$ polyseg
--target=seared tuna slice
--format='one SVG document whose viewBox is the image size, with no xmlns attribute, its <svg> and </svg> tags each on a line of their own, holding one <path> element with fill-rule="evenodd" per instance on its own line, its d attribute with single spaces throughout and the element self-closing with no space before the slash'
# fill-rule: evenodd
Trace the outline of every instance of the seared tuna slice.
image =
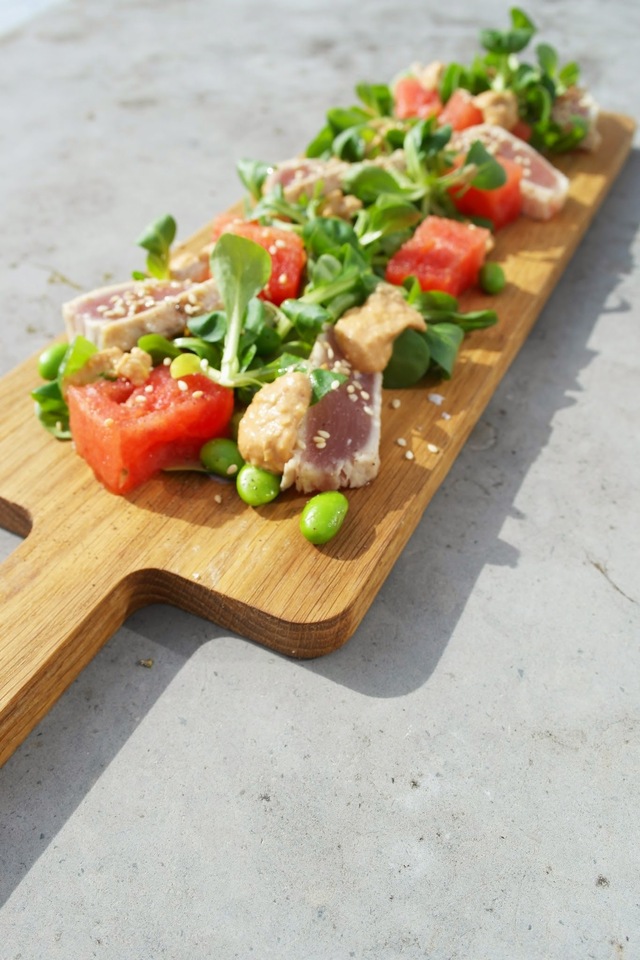
<svg viewBox="0 0 640 960">
<path fill-rule="evenodd" d="M 135 346 L 139 338 L 147 333 L 158 333 L 170 339 L 182 333 L 189 318 L 221 308 L 222 301 L 215 281 L 211 279 L 200 284 L 186 280 L 156 280 L 132 281 L 99 289 L 78 297 L 62 306 L 67 335 L 70 340 L 81 334 L 102 349 L 115 346 L 126 352 Z"/>
<path fill-rule="evenodd" d="M 311 200 L 317 193 L 324 196 L 341 188 L 343 179 L 351 168 L 350 164 L 335 158 L 327 160 L 316 158 L 294 158 L 277 165 L 270 173 L 264 182 L 262 192 L 265 197 L 280 185 L 286 200 L 293 203 L 298 202 L 303 195 Z"/>
<path fill-rule="evenodd" d="M 474 141 L 479 141 L 497 158 L 503 157 L 519 164 L 524 172 L 520 185 L 523 198 L 522 214 L 537 220 L 548 220 L 558 212 L 563 206 L 569 190 L 569 182 L 566 176 L 553 166 L 536 150 L 528 144 L 502 127 L 489 124 L 479 124 L 454 134 L 450 143 L 453 149 L 466 152 Z"/>
<path fill-rule="evenodd" d="M 577 87 L 571 87 L 556 99 L 551 112 L 551 119 L 564 129 L 572 126 L 574 117 L 579 117 L 587 123 L 587 132 L 585 137 L 578 145 L 578 149 L 590 151 L 596 150 L 602 140 L 597 128 L 597 123 L 599 112 L 599 108 L 595 100 L 587 90 Z"/>
<path fill-rule="evenodd" d="M 310 358 L 310 369 L 322 367 L 348 374 L 348 380 L 329 392 L 317 403 L 309 407 L 302 421 L 294 453 L 284 469 L 281 485 L 284 490 L 294 484 L 299 491 L 306 493 L 364 486 L 376 477 L 380 466 L 379 451 L 382 377 L 381 373 L 365 374 L 352 369 L 339 350 L 333 331 L 329 331 L 317 339 Z"/>
<path fill-rule="evenodd" d="M 210 277 L 210 257 L 214 244 L 210 243 L 206 245 L 196 254 L 186 249 L 179 250 L 172 256 L 170 266 L 171 278 L 178 281 L 189 280 L 196 283 L 201 283 Z"/>
</svg>

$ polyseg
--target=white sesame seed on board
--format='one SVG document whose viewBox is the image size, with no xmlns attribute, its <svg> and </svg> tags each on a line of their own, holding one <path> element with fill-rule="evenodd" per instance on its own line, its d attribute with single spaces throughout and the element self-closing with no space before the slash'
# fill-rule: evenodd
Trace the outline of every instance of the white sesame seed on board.
<svg viewBox="0 0 640 960">
<path fill-rule="evenodd" d="M 395 442 L 400 447 L 406 447 L 407 443 L 406 439 L 402 437 L 398 437 Z"/>
<path fill-rule="evenodd" d="M 400 399 L 396 398 L 395 398 L 390 401 L 390 407 L 394 409 L 399 409 L 401 405 L 401 403 Z"/>
<path fill-rule="evenodd" d="M 404 455 L 404 459 L 411 461 L 415 459 L 414 453 L 410 450 L 407 450 Z"/>
<path fill-rule="evenodd" d="M 217 504 L 221 504 L 222 502 L 222 497 L 220 494 L 216 494 L 213 499 Z"/>
<path fill-rule="evenodd" d="M 435 454 L 439 452 L 439 448 L 434 444 L 432 443 L 428 443 L 427 446 L 428 451 Z"/>
</svg>

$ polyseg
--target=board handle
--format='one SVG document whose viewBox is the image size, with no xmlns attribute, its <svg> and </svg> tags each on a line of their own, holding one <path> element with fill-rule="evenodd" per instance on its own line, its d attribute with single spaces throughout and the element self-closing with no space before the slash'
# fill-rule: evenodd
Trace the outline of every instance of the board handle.
<svg viewBox="0 0 640 960">
<path fill-rule="evenodd" d="M 135 601 L 135 575 L 125 572 L 117 583 L 106 584 L 104 566 L 97 557 L 88 559 L 81 569 L 71 567 L 59 550 L 54 538 L 37 537 L 34 530 L 0 566 L 0 767 L 4 763 L 103 645 L 138 605 Z"/>
</svg>

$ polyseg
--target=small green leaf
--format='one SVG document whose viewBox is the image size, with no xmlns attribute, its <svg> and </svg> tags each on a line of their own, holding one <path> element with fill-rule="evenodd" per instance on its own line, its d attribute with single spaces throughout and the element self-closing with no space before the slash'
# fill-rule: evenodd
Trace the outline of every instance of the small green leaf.
<svg viewBox="0 0 640 960">
<path fill-rule="evenodd" d="M 319 368 L 310 372 L 310 378 L 312 389 L 311 406 L 321 400 L 324 396 L 337 388 L 334 384 L 340 385 L 347 381 L 348 377 L 343 374 Z"/>
<path fill-rule="evenodd" d="M 226 314 L 222 311 L 214 311 L 197 317 L 190 318 L 187 323 L 188 330 L 196 336 L 210 343 L 217 343 L 222 341 L 226 335 L 227 325 L 227 321 Z"/>
<path fill-rule="evenodd" d="M 431 359 L 429 346 L 424 336 L 411 329 L 406 329 L 394 341 L 392 357 L 383 373 L 383 385 L 385 389 L 407 388 L 416 384 L 425 374 L 429 366 Z"/>
<path fill-rule="evenodd" d="M 358 96 L 365 105 L 374 115 L 379 117 L 392 115 L 394 103 L 393 95 L 388 85 L 359 83 L 356 87 L 356 92 Z"/>
<path fill-rule="evenodd" d="M 241 181 L 254 199 L 259 200 L 261 196 L 263 184 L 272 168 L 269 164 L 259 161 L 245 159 L 241 159 L 236 166 L 237 171 Z"/>
<path fill-rule="evenodd" d="M 459 325 L 448 323 L 441 323 L 428 327 L 425 336 L 433 360 L 441 369 L 445 378 L 449 379 L 452 375 L 458 351 L 464 337 L 464 332 Z"/>
<path fill-rule="evenodd" d="M 158 334 L 146 334 L 139 338 L 137 342 L 137 346 L 151 355 L 153 364 L 157 365 L 163 361 L 166 357 L 173 358 L 179 355 L 180 351 L 173 342 Z"/>
<path fill-rule="evenodd" d="M 555 77 L 558 65 L 558 57 L 554 48 L 548 44 L 542 43 L 536 47 L 536 52 L 541 69 L 550 76 Z"/>
<path fill-rule="evenodd" d="M 496 189 L 506 183 L 507 178 L 505 170 L 495 158 L 491 155 L 480 141 L 475 141 L 467 153 L 465 163 L 475 165 L 478 169 L 471 182 L 472 186 L 485 190 Z"/>
<path fill-rule="evenodd" d="M 171 215 L 167 214 L 152 222 L 142 233 L 138 238 L 136 244 L 159 257 L 163 257 L 169 249 L 175 238 L 177 230 L 176 221 Z"/>
</svg>

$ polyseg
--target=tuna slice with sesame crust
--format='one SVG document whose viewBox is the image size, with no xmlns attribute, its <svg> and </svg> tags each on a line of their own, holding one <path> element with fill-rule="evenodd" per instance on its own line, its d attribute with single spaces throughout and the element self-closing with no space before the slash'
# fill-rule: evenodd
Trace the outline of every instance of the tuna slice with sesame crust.
<svg viewBox="0 0 640 960">
<path fill-rule="evenodd" d="M 468 150 L 474 141 L 479 141 L 494 155 L 499 159 L 503 157 L 520 165 L 523 172 L 520 187 L 523 199 L 522 212 L 525 216 L 538 220 L 548 220 L 561 210 L 565 202 L 569 188 L 568 178 L 550 163 L 536 150 L 518 137 L 501 127 L 489 124 L 479 124 L 454 134 L 450 144 L 455 150 L 464 151 Z"/>
<path fill-rule="evenodd" d="M 306 493 L 364 486 L 376 477 L 380 466 L 379 450 L 381 417 L 382 377 L 380 373 L 366 374 L 352 369 L 337 345 L 332 329 L 318 337 L 310 358 L 311 368 L 323 367 L 347 374 L 348 380 L 330 391 L 317 403 L 310 406 L 301 424 L 294 454 L 285 466 L 281 485 L 283 490 L 294 485 L 298 491 Z"/>
</svg>

